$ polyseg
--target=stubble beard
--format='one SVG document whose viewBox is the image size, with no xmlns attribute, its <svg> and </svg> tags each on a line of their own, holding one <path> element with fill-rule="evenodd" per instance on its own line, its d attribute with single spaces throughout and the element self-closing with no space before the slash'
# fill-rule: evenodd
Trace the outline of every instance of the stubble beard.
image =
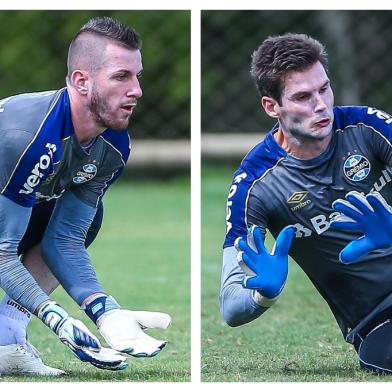
<svg viewBox="0 0 392 392">
<path fill-rule="evenodd" d="M 91 100 L 89 105 L 89 109 L 92 116 L 98 127 L 107 128 L 120 131 L 128 128 L 130 120 L 130 116 L 125 119 L 117 118 L 110 115 L 110 107 L 105 99 L 100 95 L 98 90 L 94 86 L 91 95 Z"/>
</svg>

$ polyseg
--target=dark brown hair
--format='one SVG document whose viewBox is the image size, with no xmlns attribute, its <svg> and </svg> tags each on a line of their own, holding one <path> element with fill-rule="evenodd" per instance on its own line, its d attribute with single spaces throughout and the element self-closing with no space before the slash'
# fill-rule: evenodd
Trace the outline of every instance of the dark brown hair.
<svg viewBox="0 0 392 392">
<path fill-rule="evenodd" d="M 301 71 L 305 70 L 319 61 L 328 73 L 328 56 L 324 46 L 320 42 L 313 38 L 304 34 L 298 34 L 288 33 L 280 36 L 272 36 L 267 38 L 252 55 L 251 71 L 251 75 L 255 81 L 258 89 L 261 96 L 268 96 L 274 98 L 281 105 L 281 96 L 284 86 L 284 79 L 288 72 L 293 71 Z"/>
</svg>

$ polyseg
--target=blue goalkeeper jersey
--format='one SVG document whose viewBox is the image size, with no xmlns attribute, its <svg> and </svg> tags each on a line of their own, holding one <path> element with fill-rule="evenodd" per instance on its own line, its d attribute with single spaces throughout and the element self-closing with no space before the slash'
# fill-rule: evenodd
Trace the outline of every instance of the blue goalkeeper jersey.
<svg viewBox="0 0 392 392">
<path fill-rule="evenodd" d="M 234 175 L 227 202 L 227 227 L 224 247 L 231 247 L 238 236 L 247 236 L 247 228 L 251 225 L 257 225 L 269 230 L 274 237 L 287 225 L 294 225 L 297 229 L 290 255 L 300 266 L 329 305 L 343 333 L 354 327 L 379 304 L 392 293 L 392 247 L 372 252 L 355 264 L 345 265 L 339 261 L 339 252 L 351 241 L 363 233 L 342 232 L 329 227 L 329 222 L 336 213 L 331 206 L 334 201 L 345 196 L 350 191 L 358 191 L 366 194 L 374 190 L 379 191 L 388 203 L 392 205 L 392 117 L 373 107 L 334 107 L 333 138 L 328 148 L 318 157 L 308 160 L 300 160 L 288 154 L 276 141 L 274 136 L 277 126 L 268 133 L 265 139 L 249 152 Z"/>
<path fill-rule="evenodd" d="M 130 138 L 127 130 L 119 131 L 107 129 L 93 141 L 88 150 L 82 148 L 76 137 L 71 119 L 70 103 L 67 90 L 64 88 L 58 91 L 23 94 L 7 98 L 0 102 L 0 193 L 22 206 L 31 207 L 37 202 L 44 200 L 57 199 L 67 190 L 71 189 L 77 197 L 88 205 L 95 207 L 108 188 L 122 172 L 130 153 Z"/>
<path fill-rule="evenodd" d="M 63 287 L 79 305 L 90 295 L 104 291 L 97 279 L 88 254 L 84 246 L 86 234 L 95 215 L 98 204 L 108 188 L 122 172 L 130 153 L 130 141 L 127 129 L 120 131 L 106 129 L 86 146 L 82 146 L 77 139 L 72 122 L 69 96 L 66 88 L 57 91 L 23 94 L 0 100 L 0 236 L 0 287 L 29 311 L 34 312 L 48 297 L 40 288 L 18 259 L 17 248 L 27 227 L 32 207 L 38 202 L 48 200 L 56 200 L 56 205 L 41 242 L 42 255 L 46 263 Z"/>
</svg>

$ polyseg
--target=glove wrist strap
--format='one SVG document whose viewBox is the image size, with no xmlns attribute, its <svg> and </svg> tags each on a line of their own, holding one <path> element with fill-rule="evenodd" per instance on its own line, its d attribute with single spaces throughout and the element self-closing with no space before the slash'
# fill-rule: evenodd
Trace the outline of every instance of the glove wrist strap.
<svg viewBox="0 0 392 392">
<path fill-rule="evenodd" d="M 268 298 L 263 296 L 258 290 L 254 290 L 252 294 L 252 296 L 255 302 L 262 307 L 267 308 L 271 307 L 277 300 L 279 298 L 280 294 L 273 298 Z"/>
<path fill-rule="evenodd" d="M 107 296 L 103 293 L 102 295 L 93 297 L 87 301 L 82 305 L 82 308 L 90 319 L 96 324 L 98 319 L 105 313 L 112 310 L 117 309 L 121 309 L 120 305 L 117 302 L 112 296 Z"/>
<path fill-rule="evenodd" d="M 53 331 L 57 334 L 64 322 L 68 317 L 68 313 L 60 306 L 56 302 L 52 301 L 46 301 L 38 308 L 37 315 L 38 318 Z"/>
</svg>

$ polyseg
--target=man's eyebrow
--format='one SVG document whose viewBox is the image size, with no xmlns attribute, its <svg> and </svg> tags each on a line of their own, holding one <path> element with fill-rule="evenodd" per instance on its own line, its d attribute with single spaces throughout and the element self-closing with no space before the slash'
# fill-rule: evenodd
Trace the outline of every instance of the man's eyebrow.
<svg viewBox="0 0 392 392">
<path fill-rule="evenodd" d="M 296 97 L 303 94 L 308 94 L 312 91 L 310 90 L 300 90 L 302 91 L 298 91 L 294 93 L 293 93 L 291 97 Z M 330 80 L 328 78 L 322 85 L 320 88 L 326 87 L 326 86 L 330 84 Z"/>
<path fill-rule="evenodd" d="M 119 69 L 112 72 L 113 75 L 121 73 L 130 74 L 134 73 L 133 72 L 127 69 Z M 136 74 L 140 74 L 143 70 L 144 69 L 140 69 Z"/>
</svg>

